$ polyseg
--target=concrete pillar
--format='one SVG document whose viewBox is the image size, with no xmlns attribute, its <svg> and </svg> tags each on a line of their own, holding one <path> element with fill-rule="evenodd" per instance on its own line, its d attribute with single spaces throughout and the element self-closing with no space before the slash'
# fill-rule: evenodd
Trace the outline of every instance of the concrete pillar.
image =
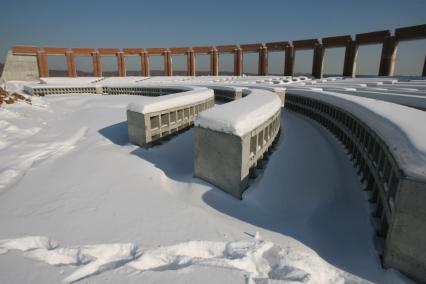
<svg viewBox="0 0 426 284">
<path fill-rule="evenodd" d="M 49 76 L 47 60 L 46 53 L 43 51 L 37 51 L 37 60 L 39 73 L 40 77 L 47 77 Z"/>
<path fill-rule="evenodd" d="M 323 69 L 324 53 L 324 49 L 322 44 L 318 44 L 314 47 L 313 56 L 313 61 L 312 72 L 312 76 L 316 78 L 322 78 L 323 76 Z"/>
<path fill-rule="evenodd" d="M 173 75 L 172 60 L 171 52 L 169 51 L 165 51 L 164 54 L 164 64 L 165 68 L 164 71 L 166 76 L 171 76 Z"/>
<path fill-rule="evenodd" d="M 261 47 L 261 48 L 259 51 L 259 61 L 258 65 L 259 69 L 258 68 L 258 73 L 260 76 L 264 76 L 267 75 L 268 71 L 268 52 L 267 47 Z"/>
<path fill-rule="evenodd" d="M 92 53 L 93 71 L 94 76 L 97 77 L 102 77 L 102 69 L 99 52 L 97 51 L 96 51 Z"/>
<path fill-rule="evenodd" d="M 378 76 L 391 76 L 394 74 L 396 59 L 397 49 L 397 45 L 398 43 L 395 37 L 396 36 L 390 36 L 385 39 L 383 43 L 381 56 L 379 72 Z"/>
<path fill-rule="evenodd" d="M 126 69 L 124 53 L 123 52 L 119 52 L 118 51 L 117 56 L 118 74 L 119 76 L 124 77 L 126 76 Z"/>
<path fill-rule="evenodd" d="M 77 73 L 75 63 L 75 59 L 74 52 L 72 51 L 67 51 L 66 54 L 67 63 L 68 75 L 70 77 L 77 77 Z"/>
<path fill-rule="evenodd" d="M 211 53 L 210 66 L 210 75 L 213 76 L 218 76 L 219 72 L 219 58 L 218 51 L 215 49 L 213 49 Z"/>
<path fill-rule="evenodd" d="M 291 45 L 290 45 L 285 48 L 285 70 L 284 75 L 287 76 L 293 76 L 294 70 L 294 47 Z"/>
<path fill-rule="evenodd" d="M 192 50 L 191 49 L 188 53 L 187 58 L 187 67 L 188 75 L 191 76 L 195 76 L 195 52 Z"/>
<path fill-rule="evenodd" d="M 345 54 L 344 69 L 343 76 L 350 77 L 355 77 L 356 71 L 356 61 L 358 46 L 356 42 L 357 41 L 350 41 L 346 47 Z"/>
<path fill-rule="evenodd" d="M 243 70 L 243 53 L 241 48 L 236 48 L 234 54 L 234 75 L 237 76 L 242 76 Z"/>
<path fill-rule="evenodd" d="M 147 52 L 143 52 L 142 55 L 143 59 L 142 68 L 142 72 L 143 76 L 145 76 L 149 77 L 150 75 L 149 61 L 149 57 Z"/>
</svg>

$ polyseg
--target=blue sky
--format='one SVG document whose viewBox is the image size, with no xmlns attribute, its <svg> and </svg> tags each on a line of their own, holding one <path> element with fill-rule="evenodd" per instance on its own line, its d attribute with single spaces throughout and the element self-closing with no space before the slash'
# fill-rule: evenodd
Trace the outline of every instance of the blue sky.
<svg viewBox="0 0 426 284">
<path fill-rule="evenodd" d="M 0 23 L 0 61 L 4 62 L 7 51 L 12 44 L 28 44 L 41 46 L 90 47 L 162 47 L 231 44 L 292 40 L 349 34 L 408 26 L 426 23 L 426 0 L 373 0 L 351 1 L 347 0 L 297 1 L 197 1 L 111 1 L 107 0 L 101 1 L 63 1 L 59 0 L 31 1 L 2 0 Z M 407 66 L 402 65 L 401 70 L 416 71 L 423 63 L 426 46 L 426 40 L 400 47 L 401 54 Z M 364 70 L 375 70 L 373 54 L 378 51 L 374 47 L 364 50 L 358 66 Z M 299 55 L 296 69 L 309 69 L 310 60 Z M 248 58 L 246 64 L 247 72 L 251 67 L 255 69 L 254 59 Z M 338 50 L 328 58 L 340 57 Z M 329 64 L 331 69 L 338 67 Z"/>
</svg>

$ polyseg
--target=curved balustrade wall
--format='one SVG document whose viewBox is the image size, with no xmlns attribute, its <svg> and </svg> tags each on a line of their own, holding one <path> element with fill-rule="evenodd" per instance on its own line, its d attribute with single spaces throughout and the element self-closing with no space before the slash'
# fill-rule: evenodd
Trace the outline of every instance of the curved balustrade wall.
<svg viewBox="0 0 426 284">
<path fill-rule="evenodd" d="M 310 97 L 301 96 L 290 91 L 286 96 L 286 108 L 316 120 L 330 131 L 340 140 L 351 155 L 355 167 L 358 171 L 366 190 L 370 193 L 370 202 L 374 204 L 372 214 L 376 220 L 377 235 L 385 239 L 385 245 L 383 253 L 383 263 L 385 267 L 393 267 L 405 272 L 420 281 L 424 281 L 426 277 L 426 245 L 425 241 L 426 223 L 426 211 L 424 205 L 426 201 L 426 172 L 423 171 L 423 176 L 415 176 L 407 172 L 405 166 L 395 160 L 393 151 L 405 152 L 405 149 L 390 149 L 389 142 L 384 140 L 378 133 L 351 112 L 326 102 Z"/>
</svg>

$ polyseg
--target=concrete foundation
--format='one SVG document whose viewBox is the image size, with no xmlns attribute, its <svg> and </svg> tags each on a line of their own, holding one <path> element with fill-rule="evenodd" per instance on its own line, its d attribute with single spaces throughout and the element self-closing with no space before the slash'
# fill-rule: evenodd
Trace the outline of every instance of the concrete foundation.
<svg viewBox="0 0 426 284">
<path fill-rule="evenodd" d="M 37 61 L 37 56 L 17 55 L 13 55 L 12 51 L 9 51 L 6 60 L 3 72 L 1 78 L 6 81 L 16 80 L 29 81 L 37 80 L 40 78 L 39 73 Z"/>
</svg>

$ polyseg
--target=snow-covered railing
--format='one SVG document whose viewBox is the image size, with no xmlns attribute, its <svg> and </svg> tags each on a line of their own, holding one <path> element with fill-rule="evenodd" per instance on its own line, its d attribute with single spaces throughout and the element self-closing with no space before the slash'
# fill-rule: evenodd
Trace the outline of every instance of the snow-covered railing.
<svg viewBox="0 0 426 284">
<path fill-rule="evenodd" d="M 195 121 L 194 148 L 195 153 L 194 164 L 194 175 L 212 183 L 240 200 L 243 192 L 248 186 L 250 171 L 254 171 L 256 167 L 262 167 L 262 159 L 266 157 L 269 148 L 276 139 L 280 129 L 281 100 L 273 93 L 263 90 L 252 90 L 249 95 L 239 100 L 218 106 L 200 114 Z"/>
<path fill-rule="evenodd" d="M 184 91 L 182 88 L 170 87 L 160 87 L 152 86 L 154 87 L 140 86 L 135 86 L 123 85 L 121 86 L 104 86 L 103 89 L 104 94 L 113 95 L 118 95 L 122 94 L 131 95 L 156 96 L 160 96 L 167 95 Z"/>
<path fill-rule="evenodd" d="M 69 94 L 104 94 L 102 86 L 89 84 L 83 85 L 56 85 L 38 84 L 36 85 L 29 85 L 24 87 L 26 92 L 32 95 L 43 96 L 48 95 Z"/>
<path fill-rule="evenodd" d="M 152 86 L 141 86 L 129 84 L 128 85 L 110 86 L 103 86 L 99 84 L 74 84 L 66 85 L 44 84 L 33 84 L 24 87 L 25 91 L 33 95 L 43 96 L 47 95 L 68 94 L 94 94 L 117 95 L 123 94 L 130 95 L 157 96 L 161 96 L 181 92 L 187 89 L 182 87 Z"/>
<path fill-rule="evenodd" d="M 140 146 L 145 146 L 152 142 L 174 133 L 192 125 L 198 114 L 203 111 L 214 106 L 214 95 L 213 90 L 200 87 L 188 87 L 186 92 L 182 92 L 182 88 L 180 88 L 181 93 L 177 93 L 153 98 L 149 101 L 142 104 L 133 103 L 128 105 L 127 110 L 128 133 L 130 142 Z"/>
<path fill-rule="evenodd" d="M 286 101 L 287 108 L 307 116 L 317 121 L 330 130 L 345 146 L 351 155 L 365 188 L 370 194 L 370 200 L 374 205 L 373 216 L 376 217 L 377 235 L 386 239 L 383 254 L 383 266 L 399 269 L 417 279 L 425 279 L 426 273 L 426 158 L 426 130 L 423 126 L 426 122 L 426 112 L 387 102 L 341 94 L 333 92 L 301 90 L 292 90 L 287 92 Z"/>
<path fill-rule="evenodd" d="M 231 86 L 217 85 L 203 85 L 206 87 L 214 90 L 215 98 L 216 99 L 220 100 L 229 101 L 237 100 L 241 98 L 242 98 L 244 88 L 242 87 Z"/>
</svg>

